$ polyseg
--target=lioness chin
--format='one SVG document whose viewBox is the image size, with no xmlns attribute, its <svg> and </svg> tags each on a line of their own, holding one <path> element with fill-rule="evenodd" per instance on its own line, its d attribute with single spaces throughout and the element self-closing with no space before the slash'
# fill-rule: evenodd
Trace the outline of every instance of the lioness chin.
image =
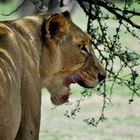
<svg viewBox="0 0 140 140">
<path fill-rule="evenodd" d="M 69 87 L 71 83 L 77 83 L 83 86 L 88 88 L 95 87 L 99 82 L 105 78 L 106 74 L 104 69 L 95 55 L 93 50 L 89 36 L 85 33 L 77 26 L 72 22 L 70 16 L 68 12 L 58 13 L 53 15 L 43 14 L 38 15 L 10 21 L 1 22 L 0 25 L 0 140 L 38 140 L 39 135 L 40 119 L 41 95 L 41 88 L 46 87 L 49 91 L 51 95 L 51 100 L 55 105 L 59 105 L 67 102 L 70 94 L 69 91 Z"/>
</svg>

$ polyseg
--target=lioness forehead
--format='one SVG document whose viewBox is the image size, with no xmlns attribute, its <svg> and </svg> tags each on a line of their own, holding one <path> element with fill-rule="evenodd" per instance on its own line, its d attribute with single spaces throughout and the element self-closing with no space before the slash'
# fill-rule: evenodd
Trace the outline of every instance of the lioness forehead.
<svg viewBox="0 0 140 140">
<path fill-rule="evenodd" d="M 73 41 L 76 42 L 88 44 L 92 41 L 91 40 L 88 34 L 87 33 L 80 30 L 80 31 L 77 30 L 73 32 L 72 31 Z"/>
<path fill-rule="evenodd" d="M 91 38 L 89 34 L 86 32 L 82 31 L 82 29 L 76 25 L 71 21 L 70 24 L 70 32 L 73 37 L 77 40 L 85 41 L 86 42 L 90 42 Z"/>
</svg>

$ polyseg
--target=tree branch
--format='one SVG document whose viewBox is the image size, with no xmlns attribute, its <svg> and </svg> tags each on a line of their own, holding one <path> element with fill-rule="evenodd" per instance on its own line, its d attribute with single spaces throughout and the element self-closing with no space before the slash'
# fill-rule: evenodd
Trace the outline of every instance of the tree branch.
<svg viewBox="0 0 140 140">
<path fill-rule="evenodd" d="M 114 7 L 110 6 L 106 3 L 100 0 L 84 0 L 84 1 L 95 5 L 96 3 L 99 7 L 100 6 L 104 8 L 110 12 L 111 13 L 115 15 L 117 19 L 121 19 L 125 21 L 134 27 L 138 29 L 140 29 L 140 26 L 131 21 L 129 18 L 127 18 L 124 16 L 115 11 L 116 10 L 122 11 L 120 10 L 122 9 L 116 8 L 112 8 Z M 129 10 L 128 12 L 133 14 L 140 15 L 140 13 L 133 11 L 130 12 Z M 80 5 L 81 1 L 80 3 L 81 0 L 77 0 L 77 1 Z M 127 11 L 126 9 L 125 11 Z M 123 10 L 122 12 L 124 12 Z"/>
</svg>

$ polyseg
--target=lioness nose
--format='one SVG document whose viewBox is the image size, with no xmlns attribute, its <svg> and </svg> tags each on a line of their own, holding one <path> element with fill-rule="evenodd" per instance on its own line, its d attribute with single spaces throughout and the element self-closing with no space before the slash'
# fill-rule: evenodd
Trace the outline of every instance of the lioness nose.
<svg viewBox="0 0 140 140">
<path fill-rule="evenodd" d="M 98 73 L 98 77 L 99 81 L 100 82 L 105 79 L 106 75 L 107 74 Z"/>
</svg>

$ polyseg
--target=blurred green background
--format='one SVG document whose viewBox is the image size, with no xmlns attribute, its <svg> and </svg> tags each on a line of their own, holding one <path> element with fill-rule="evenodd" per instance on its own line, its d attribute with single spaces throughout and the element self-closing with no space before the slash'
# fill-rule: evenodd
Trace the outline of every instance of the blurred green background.
<svg viewBox="0 0 140 140">
<path fill-rule="evenodd" d="M 107 120 L 101 123 L 96 127 L 90 126 L 83 122 L 84 119 L 95 117 L 96 118 L 100 117 L 102 106 L 102 97 L 95 93 L 91 97 L 87 97 L 86 99 L 81 102 L 81 110 L 77 114 L 75 118 L 68 118 L 64 115 L 67 110 L 71 113 L 71 110 L 75 108 L 77 101 L 81 98 L 80 93 L 83 89 L 77 85 L 72 85 L 71 87 L 73 95 L 70 98 L 71 104 L 67 105 L 63 105 L 58 107 L 54 107 L 50 101 L 50 96 L 46 89 L 42 89 L 42 111 L 40 135 L 40 140 L 113 140 L 140 140 L 140 99 L 135 97 L 135 101 L 129 105 L 128 101 L 130 98 L 128 89 L 124 87 L 118 90 L 118 86 L 114 89 L 112 99 L 113 105 L 108 105 L 105 112 L 105 117 L 107 117 Z M 86 31 L 87 18 L 81 9 L 78 6 L 72 16 L 73 21 L 84 30 Z M 131 49 L 133 49 L 140 53 L 140 44 L 136 39 L 129 35 L 122 33 L 120 37 L 123 43 Z M 1 14 L 7 14 L 15 9 L 15 2 L 10 3 L 5 5 L 0 4 L 0 21 L 1 20 L 13 19 L 19 16 L 15 13 L 10 16 L 2 16 Z M 117 26 L 115 22 L 110 20 L 108 24 L 109 24 L 109 31 L 111 35 L 112 30 Z M 135 20 L 140 23 L 140 18 L 136 18 Z M 134 6 L 138 9 L 140 9 L 140 6 L 136 5 Z"/>
</svg>

